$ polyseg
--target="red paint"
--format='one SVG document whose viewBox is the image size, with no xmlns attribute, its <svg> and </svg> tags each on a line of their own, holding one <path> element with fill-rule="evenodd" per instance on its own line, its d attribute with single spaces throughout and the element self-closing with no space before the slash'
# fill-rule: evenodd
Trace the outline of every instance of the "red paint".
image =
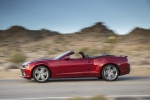
<svg viewBox="0 0 150 100">
<path fill-rule="evenodd" d="M 101 71 L 104 66 L 108 64 L 113 64 L 117 66 L 119 70 L 120 74 L 118 75 L 122 75 L 129 74 L 130 70 L 130 65 L 128 61 L 127 56 L 101 56 L 86 58 L 80 58 L 72 59 L 74 58 L 64 59 L 75 53 L 72 51 L 68 51 L 63 55 L 57 58 L 53 59 L 45 59 L 35 60 L 28 63 L 28 67 L 23 68 L 22 66 L 21 71 L 21 72 L 26 74 L 22 74 L 22 77 L 25 78 L 31 79 L 32 77 L 32 72 L 35 67 L 39 65 L 43 65 L 48 67 L 50 69 L 51 73 L 51 78 L 62 78 L 85 77 L 99 77 L 101 75 Z"/>
</svg>

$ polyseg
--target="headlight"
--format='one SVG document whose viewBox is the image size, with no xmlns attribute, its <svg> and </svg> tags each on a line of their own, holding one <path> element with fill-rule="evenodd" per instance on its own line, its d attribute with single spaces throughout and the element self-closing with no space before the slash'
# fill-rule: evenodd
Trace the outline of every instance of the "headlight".
<svg viewBox="0 0 150 100">
<path fill-rule="evenodd" d="M 30 62 L 26 62 L 22 64 L 22 68 L 27 68 L 28 67 Z"/>
</svg>

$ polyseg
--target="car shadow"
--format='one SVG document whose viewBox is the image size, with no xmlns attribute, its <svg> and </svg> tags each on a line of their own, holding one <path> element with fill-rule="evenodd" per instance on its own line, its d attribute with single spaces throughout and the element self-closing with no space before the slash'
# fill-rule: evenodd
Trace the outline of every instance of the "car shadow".
<svg viewBox="0 0 150 100">
<path fill-rule="evenodd" d="M 99 79 L 95 77 L 90 77 L 88 78 L 52 78 L 47 81 L 47 83 L 56 82 L 91 82 L 96 81 L 105 82 L 109 82 L 102 79 Z M 108 81 L 110 82 L 125 81 L 137 81 L 141 80 L 139 81 L 146 80 L 150 80 L 150 76 L 122 76 L 118 77 L 119 78 L 115 81 Z M 36 82 L 33 80 L 33 79 L 29 81 L 31 82 Z"/>
<path fill-rule="evenodd" d="M 116 80 L 119 81 L 134 81 L 139 80 L 137 81 L 142 80 L 140 81 L 145 80 L 150 80 L 150 76 L 121 76 Z"/>
<path fill-rule="evenodd" d="M 100 82 L 104 81 L 105 83 L 105 80 L 91 77 L 92 78 L 61 78 L 51 79 L 47 82 L 71 82 L 75 81 L 73 82 L 80 81 L 84 82 L 85 80 L 85 82 L 88 81 L 102 81 Z M 134 81 L 139 80 L 137 81 L 142 80 L 140 81 L 145 80 L 150 80 L 150 76 L 122 76 L 118 77 L 119 78 L 115 81 Z"/>
<path fill-rule="evenodd" d="M 82 82 L 87 81 L 102 81 L 104 79 L 100 79 L 93 77 L 95 78 L 91 77 L 93 78 L 61 78 L 49 79 L 48 83 L 49 82 L 67 82 L 80 81 L 84 81 Z"/>
</svg>

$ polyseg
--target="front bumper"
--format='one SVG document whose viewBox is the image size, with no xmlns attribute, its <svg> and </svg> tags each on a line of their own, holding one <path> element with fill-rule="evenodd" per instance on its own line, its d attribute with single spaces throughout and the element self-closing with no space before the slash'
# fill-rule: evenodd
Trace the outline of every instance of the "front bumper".
<svg viewBox="0 0 150 100">
<path fill-rule="evenodd" d="M 25 68 L 22 68 L 20 69 L 22 74 L 21 76 L 22 78 L 31 79 L 32 78 L 31 73 L 31 71 Z"/>
</svg>

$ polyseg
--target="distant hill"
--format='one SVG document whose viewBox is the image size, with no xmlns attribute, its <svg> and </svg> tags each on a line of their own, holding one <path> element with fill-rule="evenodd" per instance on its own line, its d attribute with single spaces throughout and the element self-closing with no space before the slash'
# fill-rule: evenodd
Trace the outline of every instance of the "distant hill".
<svg viewBox="0 0 150 100">
<path fill-rule="evenodd" d="M 109 29 L 104 25 L 103 24 L 102 22 L 99 22 L 94 25 L 89 27 L 87 27 L 82 29 L 82 30 L 76 33 L 81 34 L 89 34 L 90 33 L 92 35 L 91 33 L 95 34 L 95 33 L 100 35 L 107 36 L 112 35 L 116 35 L 113 31 Z"/>
<path fill-rule="evenodd" d="M 136 35 L 145 36 L 149 36 L 150 34 L 150 29 L 146 29 L 137 27 L 136 28 L 132 30 L 129 34 L 130 35 Z"/>
<path fill-rule="evenodd" d="M 29 30 L 21 26 L 12 26 L 12 27 L 6 30 L 1 30 L 0 33 L 0 42 L 16 43 L 26 43 L 36 41 L 38 41 L 45 38 L 51 36 L 58 35 L 61 33 L 56 32 L 43 29 L 41 30 Z"/>
<path fill-rule="evenodd" d="M 123 38 L 120 39 L 126 38 L 128 40 L 125 42 L 133 42 L 142 43 L 149 44 L 150 46 L 150 29 L 146 29 L 137 27 L 135 28 L 130 32 L 126 35 L 124 36 L 119 36 Z"/>
</svg>

